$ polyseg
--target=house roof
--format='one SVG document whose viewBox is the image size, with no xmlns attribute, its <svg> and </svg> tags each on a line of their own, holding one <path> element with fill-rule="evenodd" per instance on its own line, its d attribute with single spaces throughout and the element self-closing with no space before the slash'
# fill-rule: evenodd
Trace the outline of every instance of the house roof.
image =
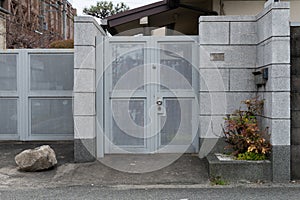
<svg viewBox="0 0 300 200">
<path fill-rule="evenodd" d="M 149 17 L 148 27 L 160 27 L 172 25 L 174 29 L 179 28 L 181 22 L 181 26 L 185 22 L 175 19 L 179 16 L 185 20 L 193 21 L 197 20 L 195 21 L 197 27 L 197 22 L 200 15 L 217 15 L 217 12 L 212 11 L 211 4 L 211 0 L 164 0 L 158 2 L 147 5 L 126 11 L 116 14 L 106 18 L 107 23 L 104 27 L 113 35 L 122 33 L 131 29 L 136 29 L 141 27 L 139 20 L 144 17 Z M 189 30 L 186 34 L 196 34 L 195 31 Z"/>
</svg>

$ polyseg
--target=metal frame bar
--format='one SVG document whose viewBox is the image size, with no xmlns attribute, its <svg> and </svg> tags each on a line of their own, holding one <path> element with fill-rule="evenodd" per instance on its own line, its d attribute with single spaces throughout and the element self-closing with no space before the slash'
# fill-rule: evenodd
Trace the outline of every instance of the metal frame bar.
<svg viewBox="0 0 300 200">
<path fill-rule="evenodd" d="M 104 38 L 103 36 L 99 36 L 97 37 L 96 38 L 96 88 L 96 157 L 99 158 L 103 158 L 104 156 L 105 147 L 104 146 L 104 142 L 105 138 L 104 133 L 105 128 L 104 119 L 105 114 L 104 109 L 104 69 L 105 65 L 104 64 Z"/>
</svg>

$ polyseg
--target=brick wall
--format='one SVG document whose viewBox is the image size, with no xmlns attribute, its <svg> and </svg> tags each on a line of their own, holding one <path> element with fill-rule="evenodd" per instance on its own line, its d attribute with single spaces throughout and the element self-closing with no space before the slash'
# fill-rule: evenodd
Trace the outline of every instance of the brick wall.
<svg viewBox="0 0 300 200">
<path fill-rule="evenodd" d="M 0 11 L 0 49 L 5 49 L 6 47 L 6 25 L 5 21 L 4 14 L 3 15 Z"/>
</svg>

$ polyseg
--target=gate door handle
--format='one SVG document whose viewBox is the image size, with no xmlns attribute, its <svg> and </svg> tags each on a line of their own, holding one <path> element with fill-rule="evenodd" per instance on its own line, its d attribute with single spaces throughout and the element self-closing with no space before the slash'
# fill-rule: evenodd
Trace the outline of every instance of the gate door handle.
<svg viewBox="0 0 300 200">
<path fill-rule="evenodd" d="M 160 99 L 156 101 L 156 104 L 159 106 L 161 106 L 163 103 L 164 102 Z"/>
</svg>

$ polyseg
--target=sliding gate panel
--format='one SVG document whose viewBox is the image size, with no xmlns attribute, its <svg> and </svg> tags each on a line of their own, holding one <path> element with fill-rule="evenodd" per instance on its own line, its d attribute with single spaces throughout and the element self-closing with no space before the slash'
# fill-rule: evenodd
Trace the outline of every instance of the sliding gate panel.
<svg viewBox="0 0 300 200">
<path fill-rule="evenodd" d="M 36 140 L 68 140 L 73 139 L 73 120 L 72 103 L 74 56 L 73 50 L 45 49 L 24 49 L 20 50 L 10 50 L 0 51 L 0 140 L 19 140 L 23 141 Z"/>
<path fill-rule="evenodd" d="M 197 52 L 197 43 L 193 38 L 187 37 L 109 37 L 105 38 L 104 47 L 105 85 L 104 89 L 105 135 L 105 153 L 163 153 L 198 152 L 198 115 L 197 108 L 198 72 L 196 68 Z"/>
<path fill-rule="evenodd" d="M 28 66 L 27 70 L 28 78 L 26 89 L 27 92 L 26 97 L 28 108 L 28 131 L 27 140 L 64 140 L 73 139 L 73 134 L 72 97 L 74 74 L 73 70 L 74 62 L 74 57 L 72 52 L 60 52 L 56 50 L 46 52 L 39 51 L 29 52 L 27 58 Z"/>
</svg>

